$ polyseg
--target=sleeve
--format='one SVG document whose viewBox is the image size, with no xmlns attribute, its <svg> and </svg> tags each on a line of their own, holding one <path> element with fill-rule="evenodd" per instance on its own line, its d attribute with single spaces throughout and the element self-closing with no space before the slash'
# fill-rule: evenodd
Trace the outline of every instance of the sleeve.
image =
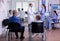
<svg viewBox="0 0 60 41">
<path fill-rule="evenodd" d="M 42 8 L 39 8 L 39 12 L 43 11 L 42 10 Z"/>
<path fill-rule="evenodd" d="M 28 14 L 33 14 L 33 12 L 32 8 L 28 8 Z"/>
</svg>

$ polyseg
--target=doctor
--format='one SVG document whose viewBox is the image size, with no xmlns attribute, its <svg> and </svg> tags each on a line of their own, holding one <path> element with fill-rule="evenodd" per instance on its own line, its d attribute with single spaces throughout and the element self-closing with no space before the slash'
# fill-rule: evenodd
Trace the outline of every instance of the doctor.
<svg viewBox="0 0 60 41">
<path fill-rule="evenodd" d="M 29 7 L 27 13 L 28 11 L 28 26 L 29 28 L 31 24 L 35 19 L 34 13 L 32 8 L 33 6 L 32 2 L 31 4 L 30 2 Z"/>
</svg>

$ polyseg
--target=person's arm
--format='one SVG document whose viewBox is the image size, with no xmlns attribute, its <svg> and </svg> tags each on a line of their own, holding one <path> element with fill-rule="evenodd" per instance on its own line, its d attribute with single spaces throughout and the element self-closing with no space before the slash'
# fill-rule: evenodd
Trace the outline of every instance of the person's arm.
<svg viewBox="0 0 60 41">
<path fill-rule="evenodd" d="M 20 19 L 19 18 L 15 19 L 17 20 L 17 23 L 21 24 L 22 23 Z"/>
</svg>

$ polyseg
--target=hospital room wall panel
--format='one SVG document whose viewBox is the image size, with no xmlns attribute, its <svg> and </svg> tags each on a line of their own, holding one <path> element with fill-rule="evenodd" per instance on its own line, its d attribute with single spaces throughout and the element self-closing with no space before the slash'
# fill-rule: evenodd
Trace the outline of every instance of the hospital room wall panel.
<svg viewBox="0 0 60 41">
<path fill-rule="evenodd" d="M 57 0 L 46 0 L 46 9 L 48 13 L 51 9 L 50 4 L 60 4 L 60 0 L 55 1 Z M 56 11 L 59 12 L 59 10 Z M 59 5 L 59 7 L 60 7 L 60 6 Z"/>
</svg>

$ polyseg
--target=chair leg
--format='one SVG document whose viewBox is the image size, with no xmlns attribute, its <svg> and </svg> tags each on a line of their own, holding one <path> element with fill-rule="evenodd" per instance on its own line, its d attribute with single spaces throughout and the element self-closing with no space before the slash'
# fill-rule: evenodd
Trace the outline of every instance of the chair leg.
<svg viewBox="0 0 60 41">
<path fill-rule="evenodd" d="M 43 41 L 44 36 L 42 34 L 42 41 Z"/>
<path fill-rule="evenodd" d="M 8 41 L 11 41 L 12 39 L 12 33 L 10 32 L 8 32 Z"/>
<path fill-rule="evenodd" d="M 10 41 L 10 32 L 8 32 L 8 41 Z"/>
<path fill-rule="evenodd" d="M 32 36 L 31 27 L 29 33 L 30 34 L 29 37 L 29 41 L 32 41 Z"/>
<path fill-rule="evenodd" d="M 6 31 L 6 40 L 8 41 L 8 31 Z"/>
<path fill-rule="evenodd" d="M 46 30 L 44 28 L 44 33 L 42 33 L 42 37 L 43 39 L 41 40 L 46 41 Z"/>
<path fill-rule="evenodd" d="M 12 39 L 12 31 L 11 33 L 11 41 Z"/>
<path fill-rule="evenodd" d="M 32 41 L 32 33 L 30 33 L 29 37 L 29 41 Z"/>
<path fill-rule="evenodd" d="M 32 41 L 32 35 L 31 28 L 31 24 L 27 25 L 29 26 L 29 41 Z"/>
<path fill-rule="evenodd" d="M 46 41 L 46 37 L 44 35 L 43 37 L 43 41 Z"/>
<path fill-rule="evenodd" d="M 45 31 L 43 35 L 42 34 L 43 41 L 46 41 L 46 36 Z"/>
</svg>

